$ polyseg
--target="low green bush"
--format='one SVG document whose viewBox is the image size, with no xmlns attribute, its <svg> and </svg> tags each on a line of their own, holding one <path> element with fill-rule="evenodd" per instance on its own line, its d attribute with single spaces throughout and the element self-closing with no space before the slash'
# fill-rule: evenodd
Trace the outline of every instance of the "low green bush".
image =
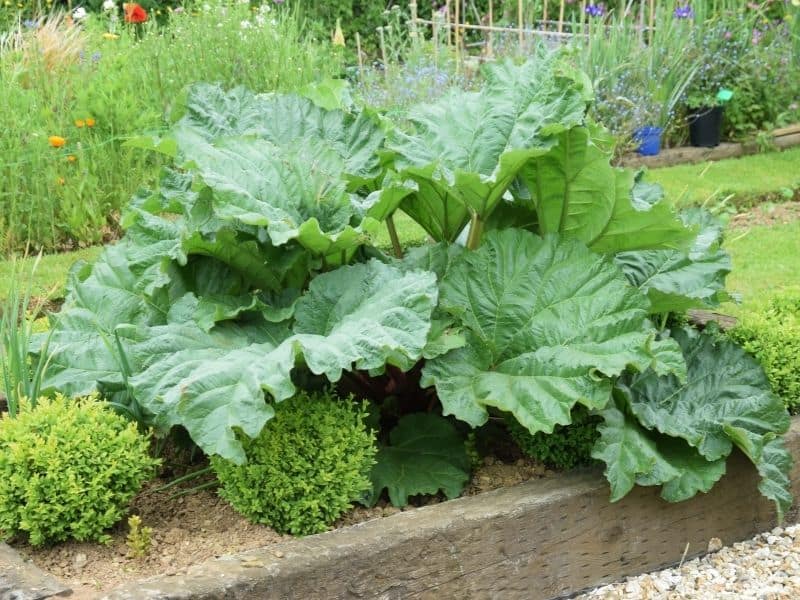
<svg viewBox="0 0 800 600">
<path fill-rule="evenodd" d="M 211 463 L 221 484 L 220 494 L 238 511 L 251 520 L 273 527 L 276 531 L 304 535 L 325 531 L 328 526 L 371 488 L 369 476 L 376 452 L 373 433 L 365 426 L 366 409 L 348 399 L 339 399 L 327 393 L 301 394 L 276 406 L 274 418 L 269 421 L 257 438 L 240 437 L 248 462 L 242 466 L 214 456 Z"/>
<path fill-rule="evenodd" d="M 0 540 L 26 534 L 32 545 L 69 540 L 106 542 L 111 539 L 104 531 L 123 518 L 130 501 L 160 462 L 149 455 L 149 439 L 139 433 L 135 425 L 109 409 L 106 404 L 95 397 L 73 400 L 60 395 L 53 399 L 40 398 L 34 408 L 30 402 L 23 401 L 16 419 L 5 413 L 0 419 Z"/>
<path fill-rule="evenodd" d="M 749 312 L 742 315 L 737 326 L 728 333 L 730 337 L 758 359 L 765 371 L 775 394 L 782 398 L 788 410 L 794 414 L 800 413 L 800 288 L 794 288 L 776 295 L 769 303 L 765 311 Z"/>
<path fill-rule="evenodd" d="M 572 410 L 572 424 L 565 426 L 556 425 L 552 435 L 541 432 L 532 435 L 510 415 L 507 418 L 508 429 L 512 437 L 524 454 L 554 468 L 565 470 L 592 463 L 591 452 L 595 442 L 599 436 L 597 426 L 602 420 L 598 417 L 590 415 L 587 409 L 579 404 Z"/>
</svg>

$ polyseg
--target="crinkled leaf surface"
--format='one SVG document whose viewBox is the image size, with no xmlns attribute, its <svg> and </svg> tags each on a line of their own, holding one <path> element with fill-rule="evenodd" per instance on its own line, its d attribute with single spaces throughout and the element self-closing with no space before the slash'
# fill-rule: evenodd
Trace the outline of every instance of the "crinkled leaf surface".
<svg viewBox="0 0 800 600">
<path fill-rule="evenodd" d="M 403 416 L 391 433 L 389 445 L 379 449 L 371 475 L 373 486 L 371 504 L 375 503 L 383 490 L 387 489 L 391 503 L 395 506 L 402 507 L 407 505 L 409 496 L 421 494 L 436 494 L 441 490 L 450 499 L 459 496 L 470 477 L 470 463 L 462 437 L 451 423 L 437 415 L 425 413 L 415 413 Z"/>
<path fill-rule="evenodd" d="M 435 103 L 416 107 L 408 114 L 414 128 L 410 134 L 394 129 L 387 140 L 387 146 L 393 155 L 396 168 L 402 177 L 413 181 L 417 187 L 401 204 L 401 208 L 437 240 L 454 241 L 473 212 L 485 220 L 498 204 L 523 165 L 531 158 L 542 154 L 555 143 L 554 135 L 582 123 L 585 111 L 585 102 L 581 85 L 572 79 L 554 75 L 552 60 L 543 59 L 516 66 L 509 61 L 487 66 L 487 85 L 479 92 L 454 91 Z"/>
<path fill-rule="evenodd" d="M 295 313 L 294 335 L 291 341 L 303 356 L 306 364 L 316 374 L 324 374 L 332 381 L 338 381 L 342 371 L 355 369 L 368 370 L 381 369 L 388 363 L 407 371 L 422 355 L 431 326 L 431 315 L 438 298 L 435 275 L 431 272 L 415 271 L 403 273 L 395 267 L 373 260 L 367 263 L 341 267 L 334 271 L 317 277 L 311 282 L 308 293 L 298 301 Z"/>
<path fill-rule="evenodd" d="M 591 456 L 606 463 L 605 474 L 611 488 L 611 501 L 617 501 L 628 493 L 635 483 L 641 485 L 663 485 L 662 497 L 668 501 L 675 502 L 687 499 L 699 492 L 707 492 L 725 473 L 725 460 L 708 461 L 682 440 L 671 438 L 643 428 L 634 417 L 626 413 L 624 400 L 618 400 L 600 412 L 604 422 L 598 427 L 600 435 Z"/>
<path fill-rule="evenodd" d="M 251 437 L 255 437 L 274 412 L 265 400 L 265 391 L 281 401 L 295 392 L 289 376 L 295 360 L 289 348 L 279 346 L 290 333 L 287 327 L 269 326 L 246 331 L 236 326 L 221 327 L 207 333 L 192 323 L 155 327 L 137 334 L 143 339 L 131 347 L 131 355 L 142 370 L 130 380 L 137 403 L 154 416 L 153 424 L 164 432 L 176 425 L 184 426 L 194 441 L 208 454 L 218 454 L 238 463 L 244 463 L 245 456 L 233 428 L 238 428 Z"/>
<path fill-rule="evenodd" d="M 555 424 L 569 424 L 571 408 L 578 402 L 595 409 L 604 407 L 610 398 L 611 382 L 606 378 L 618 375 L 630 365 L 643 370 L 655 361 L 650 348 L 655 332 L 646 324 L 647 299 L 627 283 L 621 273 L 602 257 L 591 252 L 579 241 L 552 236 L 542 238 L 522 230 L 489 231 L 478 251 L 463 253 L 442 279 L 440 307 L 459 320 L 468 344 L 426 363 L 422 385 L 434 385 L 446 412 L 477 427 L 487 419 L 487 405 L 509 412 L 532 433 L 539 431 L 552 432 Z"/>
<path fill-rule="evenodd" d="M 185 156 L 206 185 L 212 190 L 214 213 L 218 218 L 235 220 L 245 224 L 265 227 L 273 244 L 279 246 L 295 239 L 314 254 L 325 255 L 350 249 L 369 240 L 367 232 L 374 232 L 379 223 L 360 214 L 358 204 L 346 189 L 340 175 L 338 158 L 332 152 L 312 148 L 308 145 L 286 152 L 269 142 L 260 139 L 226 138 L 212 145 L 195 135 L 194 142 L 185 149 Z"/>
<path fill-rule="evenodd" d="M 686 251 L 676 250 L 648 250 L 618 253 L 615 257 L 615 262 L 625 273 L 632 285 L 639 287 L 651 300 L 653 313 L 678 312 L 699 306 L 714 307 L 729 298 L 724 290 L 726 276 L 731 270 L 731 261 L 729 255 L 719 247 L 722 229 L 721 224 L 708 213 L 696 209 L 682 216 L 687 225 L 703 225 L 690 249 Z"/>
<path fill-rule="evenodd" d="M 659 377 L 651 371 L 630 376 L 618 384 L 628 397 L 631 411 L 643 426 L 686 441 L 708 461 L 716 461 L 727 457 L 735 444 L 750 457 L 765 479 L 761 490 L 775 502 L 780 515 L 787 507 L 786 466 L 792 462 L 779 443 L 772 445 L 769 452 L 762 451 L 777 436 L 789 428 L 789 417 L 781 400 L 771 393 L 768 381 L 759 364 L 741 348 L 726 340 L 716 340 L 711 334 L 701 334 L 688 329 L 674 331 L 674 336 L 683 349 L 688 371 L 687 380 L 681 384 L 674 376 Z"/>
<path fill-rule="evenodd" d="M 330 150 L 339 160 L 339 171 L 352 189 L 375 182 L 382 172 L 378 150 L 383 146 L 384 136 L 382 127 L 376 116 L 367 110 L 351 113 L 328 106 L 322 107 L 311 99 L 291 94 L 255 94 L 239 86 L 227 92 L 215 85 L 197 84 L 191 89 L 187 99 L 185 115 L 173 132 L 182 152 L 189 150 L 195 135 L 199 135 L 209 142 L 226 138 L 249 137 L 265 140 L 282 149 L 291 149 L 300 144 L 308 143 L 320 150 Z M 329 95 L 333 93 L 334 88 L 329 87 Z M 329 96 L 324 104 L 331 104 Z"/>
</svg>

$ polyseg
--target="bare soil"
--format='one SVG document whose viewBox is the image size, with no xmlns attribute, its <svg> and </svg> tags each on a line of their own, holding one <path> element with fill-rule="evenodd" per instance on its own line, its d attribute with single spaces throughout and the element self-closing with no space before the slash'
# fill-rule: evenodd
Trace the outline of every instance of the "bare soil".
<svg viewBox="0 0 800 600">
<path fill-rule="evenodd" d="M 771 226 L 783 224 L 787 224 L 796 220 L 800 219 L 800 201 L 789 201 L 791 202 L 773 203 L 767 203 L 759 204 L 735 215 L 730 218 L 729 227 L 733 229 L 740 229 L 755 226 Z"/>
<path fill-rule="evenodd" d="M 132 556 L 127 543 L 128 528 L 125 520 L 111 532 L 112 540 L 109 544 L 69 542 L 49 547 L 34 548 L 24 543 L 12 543 L 16 550 L 72 588 L 74 599 L 93 598 L 127 581 L 163 574 L 176 574 L 188 567 L 219 556 L 265 547 L 291 538 L 262 525 L 253 524 L 237 513 L 212 490 L 202 490 L 175 498 L 175 488 L 158 492 L 168 481 L 155 479 L 133 500 L 130 513 L 141 516 L 142 525 L 153 529 L 150 553 L 140 558 Z M 522 458 L 506 463 L 489 456 L 476 471 L 464 494 L 471 495 L 537 478 L 550 476 L 554 473 L 531 459 Z M 402 510 L 382 501 L 372 508 L 354 507 L 335 524 L 335 528 L 392 515 Z M 418 498 L 417 505 L 435 504 L 444 501 L 442 496 Z"/>
</svg>

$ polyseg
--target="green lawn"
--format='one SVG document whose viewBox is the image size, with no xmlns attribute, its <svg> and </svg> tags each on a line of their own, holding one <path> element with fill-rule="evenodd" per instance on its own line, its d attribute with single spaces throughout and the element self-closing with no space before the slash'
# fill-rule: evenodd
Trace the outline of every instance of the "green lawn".
<svg viewBox="0 0 800 600">
<path fill-rule="evenodd" d="M 728 279 L 728 288 L 742 295 L 743 305 L 757 305 L 763 303 L 772 294 L 780 288 L 800 285 L 800 220 L 786 224 L 754 227 L 747 230 L 734 230 L 729 232 L 724 247 L 732 255 L 733 269 Z M 737 313 L 736 306 L 725 306 L 725 312 Z"/>
<path fill-rule="evenodd" d="M 41 297 L 46 296 L 52 292 L 51 298 L 63 297 L 64 286 L 66 282 L 66 276 L 71 266 L 78 260 L 93 261 L 100 253 L 102 247 L 92 247 L 72 252 L 43 256 L 33 276 L 32 289 L 32 295 Z M 8 261 L 0 261 L 0 299 L 4 299 L 7 295 L 12 271 L 12 263 Z M 17 267 L 19 273 L 21 269 L 22 277 L 26 282 L 35 261 L 35 257 L 19 260 L 22 264 Z"/>
<path fill-rule="evenodd" d="M 680 206 L 691 204 L 711 203 L 718 202 L 733 193 L 733 201 L 746 202 L 750 199 L 769 193 L 779 193 L 783 190 L 791 190 L 800 187 L 800 147 L 780 152 L 761 154 L 714 162 L 706 162 L 693 165 L 682 165 L 652 170 L 647 173 L 647 180 L 659 183 L 664 187 L 667 198 Z"/>
</svg>

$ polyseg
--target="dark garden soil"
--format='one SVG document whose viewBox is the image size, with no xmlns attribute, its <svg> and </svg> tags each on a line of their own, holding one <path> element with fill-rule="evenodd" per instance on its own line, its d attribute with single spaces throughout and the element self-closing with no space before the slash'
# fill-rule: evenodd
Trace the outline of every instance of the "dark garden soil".
<svg viewBox="0 0 800 600">
<path fill-rule="evenodd" d="M 143 525 L 153 529 L 150 553 L 141 558 L 131 557 L 126 540 L 128 528 L 125 520 L 111 532 L 112 540 L 108 545 L 72 542 L 37 549 L 23 543 L 11 543 L 22 555 L 31 559 L 38 566 L 54 575 L 74 590 L 71 599 L 93 598 L 126 581 L 163 574 L 178 574 L 188 567 L 218 556 L 264 547 L 290 538 L 267 527 L 250 523 L 236 512 L 212 490 L 203 490 L 178 497 L 171 497 L 177 489 L 156 491 L 168 481 L 154 480 L 132 501 L 131 514 L 140 515 Z M 554 473 L 531 459 L 520 459 L 506 464 L 489 456 L 475 473 L 464 494 L 471 495 L 537 478 L 550 477 Z M 401 511 L 383 501 L 373 508 L 358 507 L 345 514 L 334 526 L 341 527 L 394 514 Z M 428 497 L 416 503 L 422 505 L 440 503 L 444 498 Z"/>
<path fill-rule="evenodd" d="M 771 226 L 790 223 L 791 222 L 800 219 L 800 201 L 789 201 L 791 202 L 773 203 L 770 202 L 757 205 L 735 215 L 730 218 L 729 227 L 733 229 L 740 229 L 755 226 Z"/>
</svg>

